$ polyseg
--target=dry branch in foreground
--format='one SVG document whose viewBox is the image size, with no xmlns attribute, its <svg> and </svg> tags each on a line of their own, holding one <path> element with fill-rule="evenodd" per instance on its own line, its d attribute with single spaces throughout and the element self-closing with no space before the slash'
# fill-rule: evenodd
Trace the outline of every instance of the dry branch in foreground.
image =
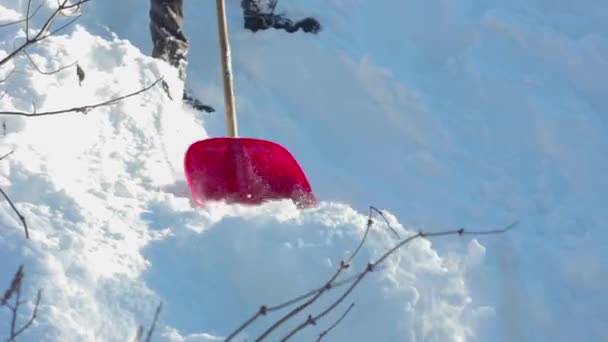
<svg viewBox="0 0 608 342">
<path fill-rule="evenodd" d="M 8 195 L 4 192 L 2 188 L 0 188 L 0 192 L 5 199 L 6 199 L 13 210 L 18 217 L 22 224 L 24 228 L 26 239 L 30 239 L 28 226 L 25 218 L 16 207 Z"/>
<path fill-rule="evenodd" d="M 155 313 L 152 323 L 147 332 L 145 342 L 150 342 L 159 317 L 160 313 L 162 310 L 162 303 L 160 303 L 157 307 Z M 141 324 L 138 328 L 136 336 L 134 340 L 134 342 L 141 342 L 142 339 L 144 335 L 144 328 Z"/>
<path fill-rule="evenodd" d="M 28 0 L 26 14 L 24 19 L 2 25 L 0 27 L 4 27 L 20 23 L 25 21 L 25 31 L 26 37 L 24 42 L 19 45 L 11 52 L 0 60 L 0 67 L 2 66 L 15 57 L 21 52 L 25 51 L 26 48 L 51 36 L 71 25 L 78 19 L 81 6 L 91 0 L 80 0 L 70 4 L 68 0 L 58 0 L 58 7 L 51 13 L 42 26 L 33 36 L 30 36 L 30 21 L 36 14 L 43 4 L 39 5 L 30 15 L 31 9 L 31 0 Z M 65 24 L 57 28 L 53 28 L 53 25 L 58 16 L 74 17 Z"/>
<path fill-rule="evenodd" d="M 0 111 L 0 115 L 11 115 L 16 116 L 35 117 L 55 115 L 68 113 L 72 112 L 76 112 L 86 114 L 92 110 L 99 107 L 117 104 L 119 102 L 126 99 L 140 94 L 152 88 L 157 84 L 162 81 L 163 78 L 161 77 L 149 85 L 139 90 L 123 95 L 119 96 L 115 98 L 94 104 L 83 105 L 65 109 L 51 111 L 39 112 L 35 110 L 31 112 L 15 111 Z"/>
<path fill-rule="evenodd" d="M 354 307 L 354 303 L 351 303 L 351 304 L 338 320 L 328 328 L 319 334 L 317 341 L 318 342 L 322 340 L 326 335 L 338 325 L 341 323 L 341 322 L 348 314 L 352 309 Z"/>
<path fill-rule="evenodd" d="M 29 230 L 25 218 L 16 207 L 10 198 L 4 191 L 0 186 L 0 192 L 5 199 L 6 199 L 13 210 L 20 220 L 24 228 L 26 239 L 29 239 Z M 7 153 L 0 157 L 0 160 L 2 160 L 14 153 L 14 150 L 11 150 L 11 151 Z"/>
<path fill-rule="evenodd" d="M 6 342 L 15 342 L 15 339 L 31 326 L 37 316 L 38 309 L 41 298 L 41 290 L 38 290 L 34 308 L 29 320 L 18 328 L 17 321 L 20 305 L 24 303 L 21 300 L 21 293 L 24 275 L 23 266 L 21 265 L 13 278 L 10 287 L 5 292 L 0 301 L 0 307 L 6 307 L 11 311 L 10 334 Z M 14 301 L 10 301 L 14 298 Z"/>
<path fill-rule="evenodd" d="M 278 328 L 317 301 L 320 297 L 334 289 L 349 285 L 330 305 L 319 313 L 308 317 L 279 340 L 286 341 L 305 328 L 316 323 L 339 306 L 353 291 L 368 274 L 376 270 L 393 254 L 403 246 L 419 238 L 429 238 L 456 235 L 460 236 L 469 235 L 475 236 L 482 235 L 493 235 L 505 233 L 516 226 L 518 222 L 513 223 L 503 228 L 485 231 L 468 231 L 463 228 L 431 233 L 419 232 L 406 238 L 402 239 L 386 252 L 377 260 L 369 263 L 361 270 L 354 275 L 343 279 L 338 279 L 342 272 L 350 267 L 352 261 L 356 256 L 365 242 L 373 223 L 373 212 L 378 213 L 395 236 L 399 236 L 382 212 L 371 206 L 366 229 L 360 243 L 350 257 L 340 262 L 338 268 L 325 284 L 304 294 L 274 306 L 262 306 L 252 317 L 247 320 L 226 338 L 226 341 L 231 341 L 240 333 L 262 316 L 265 316 L 272 312 L 292 307 L 292 309 L 269 326 L 255 341 L 263 341 Z"/>
</svg>

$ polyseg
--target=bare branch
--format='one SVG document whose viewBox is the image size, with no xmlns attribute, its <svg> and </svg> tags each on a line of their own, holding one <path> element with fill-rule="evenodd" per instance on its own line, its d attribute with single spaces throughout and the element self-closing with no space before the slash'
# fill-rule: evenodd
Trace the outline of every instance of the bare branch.
<svg viewBox="0 0 608 342">
<path fill-rule="evenodd" d="M 482 231 L 467 231 L 462 229 L 431 233 L 420 232 L 400 241 L 381 256 L 377 261 L 368 263 L 365 269 L 345 279 L 337 280 L 340 274 L 349 267 L 351 262 L 361 249 L 366 240 L 373 223 L 373 212 L 378 213 L 382 218 L 395 236 L 399 236 L 386 217 L 381 211 L 371 205 L 365 232 L 358 246 L 349 258 L 340 262 L 338 269 L 324 285 L 276 306 L 263 306 L 251 317 L 227 337 L 226 341 L 230 341 L 250 325 L 254 323 L 261 316 L 266 316 L 268 313 L 286 308 L 305 300 L 305 302 L 296 307 L 276 321 L 259 336 L 256 341 L 263 340 L 279 327 L 316 301 L 324 294 L 335 288 L 350 284 L 348 288 L 330 305 L 320 313 L 315 316 L 309 315 L 307 319 L 287 334 L 283 340 L 287 340 L 309 325 L 314 325 L 319 320 L 335 309 L 356 287 L 368 273 L 380 269 L 384 261 L 401 247 L 418 238 L 426 238 L 453 235 L 484 235 L 504 233 L 513 228 L 518 222 L 513 223 L 501 229 Z"/>
<path fill-rule="evenodd" d="M 27 20 L 26 18 L 15 21 L 6 23 L 4 23 L 0 24 L 0 28 L 2 28 L 18 24 L 26 21 Z"/>
<path fill-rule="evenodd" d="M 12 312 L 10 330 L 10 336 L 8 341 L 14 341 L 14 338 L 16 334 L 16 325 L 17 315 L 20 303 L 21 283 L 19 283 L 19 285 L 16 290 L 15 293 L 15 302 L 14 306 L 10 307 L 10 308 Z"/>
<path fill-rule="evenodd" d="M 382 211 L 378 209 L 373 206 L 370 206 L 369 211 L 370 209 L 370 213 L 369 216 L 372 217 L 372 211 L 374 211 L 378 213 L 383 219 L 389 228 L 397 238 L 400 238 L 399 234 L 396 231 L 391 225 L 386 217 Z"/>
<path fill-rule="evenodd" d="M 28 227 L 24 216 L 20 213 L 11 200 L 1 187 L 0 188 L 0 192 L 8 202 L 15 213 L 16 213 L 23 225 L 25 232 L 26 239 L 30 239 Z"/>
<path fill-rule="evenodd" d="M 24 22 L 26 22 L 35 16 L 38 11 L 44 4 L 44 2 L 43 2 L 33 11 L 31 15 L 29 13 L 31 5 L 31 0 L 28 0 L 28 6 L 27 13 L 28 13 L 25 18 L 12 22 L 0 24 L 0 28 L 2 28 L 18 24 Z M 26 27 L 26 33 L 27 31 L 27 25 Z"/>
<path fill-rule="evenodd" d="M 15 72 L 16 68 L 13 68 L 6 76 L 4 79 L 0 79 L 0 83 L 2 83 L 8 80 L 11 75 Z"/>
<path fill-rule="evenodd" d="M 347 269 L 352 261 L 360 251 L 365 242 L 373 223 L 373 212 L 376 212 L 383 217 L 387 225 L 396 236 L 400 237 L 392 227 L 382 212 L 373 206 L 370 206 L 368 219 L 365 232 L 359 244 L 353 253 L 345 261 L 341 261 L 339 268 L 329 281 L 325 285 L 309 291 L 302 295 L 296 297 L 283 303 L 273 306 L 262 306 L 260 310 L 229 335 L 227 342 L 232 339 L 260 317 L 274 311 L 277 311 L 293 305 L 306 299 L 314 297 L 301 306 L 293 310 L 278 321 L 265 332 L 258 340 L 263 338 L 272 331 L 302 310 L 313 303 L 326 291 L 333 287 L 337 284 L 344 285 L 353 281 L 356 277 L 351 277 L 349 282 L 336 282 L 337 278 L 343 270 Z"/>
<path fill-rule="evenodd" d="M 9 203 L 13 210 L 17 215 L 21 221 L 24 227 L 26 238 L 29 239 L 29 232 L 27 224 L 25 218 L 17 209 L 10 198 L 8 196 L 3 190 L 4 189 L 0 188 L 0 192 L 5 198 Z M 2 160 L 14 153 L 14 150 L 11 150 L 10 152 L 0 157 L 0 160 Z M 4 122 L 3 125 L 4 127 Z"/>
<path fill-rule="evenodd" d="M 157 308 L 155 314 L 153 321 L 147 333 L 145 342 L 150 342 L 154 330 L 160 313 L 162 309 L 162 303 L 160 303 Z"/>
<path fill-rule="evenodd" d="M 375 267 L 380 264 L 389 257 L 393 253 L 404 245 L 415 239 L 422 237 L 428 238 L 429 237 L 437 237 L 451 235 L 492 235 L 504 233 L 512 229 L 519 223 L 516 221 L 503 228 L 494 230 L 484 231 L 467 231 L 463 228 L 456 230 L 447 231 L 432 233 L 427 233 L 421 232 L 402 241 L 385 253 L 379 260 L 372 264 L 372 267 Z"/>
<path fill-rule="evenodd" d="M 323 289 L 319 291 L 310 299 L 289 312 L 276 322 L 272 325 L 258 337 L 255 341 L 257 342 L 261 341 L 265 338 L 277 328 L 291 318 L 313 303 L 326 292 L 330 290 L 332 286 L 332 282 L 340 275 L 342 271 L 349 267 L 347 263 L 341 262 L 338 269 L 326 284 Z"/>
<path fill-rule="evenodd" d="M 331 287 L 336 286 L 333 284 L 339 284 L 344 285 L 344 282 L 335 282 L 336 278 L 332 277 L 331 281 L 325 285 L 307 292 L 304 294 L 296 297 L 283 303 L 273 306 L 268 307 L 263 305 L 258 312 L 248 320 L 229 336 L 227 340 L 234 338 L 239 333 L 261 316 L 274 311 L 277 311 L 295 304 L 312 296 L 319 295 L 327 289 L 328 284 L 331 284 Z M 365 232 L 358 246 L 352 254 L 346 261 L 342 261 L 340 268 L 344 267 L 344 269 L 348 268 L 353 259 L 354 259 L 364 244 L 371 228 L 373 224 L 373 211 L 375 211 L 382 216 L 393 233 L 398 236 L 395 230 L 390 225 L 388 221 L 382 212 L 372 206 L 371 205 Z M 351 281 L 355 278 L 354 276 Z"/>
<path fill-rule="evenodd" d="M 51 31 L 51 27 L 58 15 L 65 15 L 67 9 L 80 8 L 80 6 L 91 0 L 80 0 L 73 4 L 67 4 L 67 0 L 66 0 L 58 5 L 58 8 L 53 11 L 42 26 L 34 36 L 30 38 L 29 31 L 29 21 L 37 11 L 38 7 L 32 16 L 26 16 L 25 20 L 26 26 L 26 37 L 25 41 L 6 56 L 0 60 L 0 67 L 16 56 L 21 52 L 31 45 L 47 38 L 71 25 L 78 17 L 71 20 L 67 23 L 54 30 Z M 28 13 L 30 6 L 31 0 L 28 0 Z"/>
<path fill-rule="evenodd" d="M 42 40 L 49 36 L 48 34 L 52 25 L 56 18 L 61 12 L 62 11 L 62 7 L 67 3 L 67 0 L 66 0 L 61 4 L 59 4 L 58 8 L 55 10 L 53 12 L 46 21 L 36 35 L 32 41 L 35 42 Z M 29 38 L 28 41 L 30 41 Z"/>
<path fill-rule="evenodd" d="M 22 333 L 28 328 L 29 328 L 37 316 L 37 313 L 39 305 L 41 298 L 41 291 L 40 289 L 37 291 L 37 295 L 34 308 L 32 314 L 32 315 L 26 324 L 24 325 L 14 333 L 13 338 L 13 339 Z"/>
<path fill-rule="evenodd" d="M 25 232 L 26 239 L 29 239 L 29 232 L 27 224 L 25 218 L 17 209 L 10 198 L 8 196 L 3 190 L 4 189 L 0 188 L 0 192 L 5 198 L 9 203 L 14 212 L 16 213 L 23 225 Z M 14 153 L 14 149 L 8 153 L 0 157 L 0 160 L 2 160 Z M 3 126 L 5 129 L 5 124 L 3 121 Z"/>
<path fill-rule="evenodd" d="M 519 222 L 515 222 L 503 228 L 486 231 L 467 231 L 462 228 L 454 230 L 432 233 L 428 233 L 420 232 L 401 241 L 396 245 L 390 249 L 375 262 L 368 263 L 367 267 L 355 277 L 350 287 L 345 290 L 342 295 L 323 311 L 315 316 L 311 316 L 295 328 L 286 336 L 282 340 L 284 342 L 306 327 L 316 322 L 335 309 L 356 287 L 363 279 L 368 274 L 372 272 L 391 255 L 397 250 L 408 243 L 418 238 L 440 237 L 442 236 L 457 235 L 461 236 L 466 235 L 492 235 L 505 233 L 517 225 Z M 330 288 L 336 288 L 335 285 Z"/>
<path fill-rule="evenodd" d="M 261 306 L 257 313 L 255 314 L 241 325 L 226 338 L 225 342 L 229 342 L 241 332 L 254 322 L 261 316 L 265 316 L 267 314 L 267 310 L 266 306 Z"/>
<path fill-rule="evenodd" d="M 22 303 L 21 298 L 21 291 L 24 277 L 23 266 L 21 265 L 15 275 L 9 288 L 5 292 L 0 302 L 0 306 L 6 306 L 11 311 L 10 334 L 7 342 L 15 342 L 16 337 L 29 328 L 37 316 L 38 309 L 41 298 L 41 290 L 38 290 L 34 308 L 30 319 L 21 327 L 17 329 L 17 321 L 19 308 Z M 10 304 L 9 302 L 14 296 L 14 304 Z"/>
<path fill-rule="evenodd" d="M 49 71 L 44 71 L 39 68 L 26 50 L 22 51 L 29 61 L 32 66 L 40 73 L 44 75 L 51 75 L 55 74 L 72 66 L 76 64 L 78 62 L 73 62 L 70 64 L 61 67 L 55 70 Z"/>
<path fill-rule="evenodd" d="M 151 84 L 137 91 L 124 95 L 105 101 L 94 104 L 75 107 L 59 110 L 52 111 L 40 112 L 39 113 L 35 111 L 31 112 L 9 111 L 0 111 L 0 115 L 9 115 L 18 116 L 35 117 L 55 115 L 76 112 L 85 114 L 94 109 L 100 107 L 104 106 L 113 105 L 123 100 L 140 94 L 150 89 L 160 82 L 163 78 L 159 78 Z"/>
<path fill-rule="evenodd" d="M 65 24 L 56 29 L 52 31 L 47 35 L 41 38 L 40 40 L 46 39 L 48 37 L 52 36 L 68 27 L 74 23 L 75 21 L 79 19 L 79 17 L 75 17 Z"/>
<path fill-rule="evenodd" d="M 162 309 L 162 303 L 159 303 L 159 304 L 156 309 L 154 317 L 151 325 L 147 332 L 145 342 L 150 342 L 161 311 Z M 135 339 L 132 341 L 136 342 L 140 342 L 143 337 L 144 333 L 144 329 L 143 325 L 139 325 L 138 328 Z"/>
<path fill-rule="evenodd" d="M 67 1 L 64 1 L 64 5 L 62 6 L 62 10 L 71 9 L 76 7 L 79 8 L 84 4 L 92 0 L 81 0 L 73 4 L 67 5 L 66 6 Z"/>
<path fill-rule="evenodd" d="M 354 307 L 354 303 L 351 303 L 351 304 L 348 308 L 337 321 L 328 328 L 321 333 L 320 333 L 318 337 L 317 342 L 321 341 L 326 335 L 338 325 L 341 323 L 341 322 L 348 314 L 352 309 Z"/>
<path fill-rule="evenodd" d="M 321 313 L 313 317 L 309 315 L 308 319 L 299 325 L 286 335 L 281 341 L 285 341 L 292 337 L 297 333 L 306 327 L 313 324 L 330 312 L 342 302 L 354 289 L 364 277 L 365 275 L 373 270 L 370 266 L 372 264 L 368 264 L 366 270 L 359 274 L 355 281 L 352 284 L 339 298 Z"/>
<path fill-rule="evenodd" d="M 31 17 L 29 15 L 31 7 L 31 0 L 28 0 L 26 15 L 26 22 L 25 20 L 26 26 L 25 30 L 26 38 L 28 41 L 29 39 L 29 21 Z"/>
<path fill-rule="evenodd" d="M 229 341 L 254 322 L 261 316 L 263 316 L 270 312 L 277 311 L 289 307 L 306 299 L 311 298 L 307 301 L 285 315 L 263 333 L 256 341 L 261 340 L 268 335 L 278 327 L 313 303 L 325 292 L 332 288 L 339 275 L 350 266 L 351 261 L 356 257 L 366 240 L 373 223 L 373 211 L 379 213 L 384 219 L 389 227 L 395 235 L 399 236 L 395 230 L 390 225 L 383 213 L 374 207 L 370 206 L 368 219 L 366 228 L 362 238 L 354 252 L 345 260 L 340 261 L 340 265 L 332 277 L 327 281 L 325 285 L 307 292 L 305 294 L 298 296 L 283 303 L 273 306 L 263 306 L 254 315 L 228 336 L 227 341 Z M 342 285 L 347 284 L 342 282 Z"/>
<path fill-rule="evenodd" d="M 0 157 L 0 160 L 2 160 L 14 153 L 14 150 L 11 150 L 11 151 Z"/>
</svg>

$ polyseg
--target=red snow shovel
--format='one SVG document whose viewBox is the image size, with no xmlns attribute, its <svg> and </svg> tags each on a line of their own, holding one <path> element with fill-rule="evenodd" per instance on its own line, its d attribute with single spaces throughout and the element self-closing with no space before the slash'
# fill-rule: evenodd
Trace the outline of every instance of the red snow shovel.
<svg viewBox="0 0 608 342">
<path fill-rule="evenodd" d="M 184 165 L 186 178 L 191 191 L 194 204 L 200 206 L 209 201 L 224 201 L 228 203 L 259 204 L 269 200 L 290 199 L 302 208 L 317 206 L 317 202 L 306 177 L 294 157 L 283 147 L 273 142 L 259 139 L 237 137 L 236 110 L 234 95 L 224 0 L 217 0 L 218 27 L 220 36 L 226 119 L 228 137 L 211 138 L 195 142 L 187 149 Z"/>
</svg>

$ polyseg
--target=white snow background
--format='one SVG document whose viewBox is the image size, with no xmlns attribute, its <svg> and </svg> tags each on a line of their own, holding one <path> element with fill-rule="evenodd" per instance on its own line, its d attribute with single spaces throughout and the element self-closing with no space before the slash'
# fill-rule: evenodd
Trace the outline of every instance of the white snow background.
<svg viewBox="0 0 608 342">
<path fill-rule="evenodd" d="M 21 222 L 5 200 L 0 207 L 0 290 L 7 288 L 19 264 L 25 265 L 23 321 L 27 320 L 37 288 L 43 293 L 36 322 L 18 341 L 132 341 L 140 324 L 149 325 L 159 302 L 164 304 L 154 336 L 155 341 L 220 341 L 264 304 L 277 304 L 322 284 L 358 244 L 364 231 L 369 204 L 383 209 L 401 235 L 465 227 L 472 230 L 495 229 L 518 219 L 519 226 L 505 235 L 416 240 L 391 257 L 383 269 L 365 278 L 346 302 L 316 326 L 305 329 L 294 341 L 312 341 L 354 301 L 354 309 L 326 338 L 333 341 L 606 341 L 608 320 L 608 240 L 605 198 L 608 191 L 608 30 L 606 1 L 513 0 L 509 1 L 423 0 L 280 0 L 277 10 L 294 17 L 316 16 L 324 26 L 319 35 L 265 31 L 254 34 L 243 29 L 239 1 L 228 1 L 240 134 L 282 143 L 299 160 L 321 202 L 319 209 L 297 210 L 288 200 L 251 208 L 218 204 L 206 209 L 191 208 L 182 170 L 183 155 L 190 142 L 225 133 L 214 1 L 186 1 L 186 33 L 190 40 L 188 85 L 200 99 L 219 110 L 211 114 L 200 113 L 169 99 L 159 87 L 115 105 L 88 112 L 33 118 L 3 116 L 7 134 L 0 137 L 0 154 L 15 152 L 0 162 L 0 185 L 27 219 L 32 240 L 25 240 Z M 163 75 L 177 100 L 182 87 L 173 68 L 149 56 L 148 0 L 94 1 L 87 3 L 77 24 L 27 49 L 34 61 L 46 71 L 77 61 L 87 74 L 80 87 L 73 67 L 49 76 L 35 72 L 23 54 L 0 69 L 0 80 L 15 70 L 0 86 L 0 110 L 53 110 L 98 102 L 142 88 Z M 379 219 L 349 274 L 391 247 L 397 241 Z M 7 55 L 24 36 L 24 25 L 0 27 L 0 57 Z M 2 0 L 0 24 L 24 17 L 27 0 Z M 268 340 L 276 340 L 302 319 L 323 309 L 340 292 L 331 292 L 327 300 L 320 301 Z M 252 324 L 243 337 L 252 340 L 278 313 Z M 0 339 L 9 334 L 9 312 L 0 308 Z M 56 2 L 49 1 L 36 18 L 42 18 Z"/>
</svg>

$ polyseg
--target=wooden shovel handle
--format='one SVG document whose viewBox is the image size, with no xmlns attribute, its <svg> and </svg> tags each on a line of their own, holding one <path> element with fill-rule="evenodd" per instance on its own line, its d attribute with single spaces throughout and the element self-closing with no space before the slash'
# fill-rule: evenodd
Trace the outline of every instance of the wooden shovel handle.
<svg viewBox="0 0 608 342">
<path fill-rule="evenodd" d="M 217 7 L 218 27 L 221 54 L 224 96 L 226 116 L 227 135 L 230 137 L 237 137 L 238 135 L 236 115 L 236 107 L 233 82 L 231 60 L 230 46 L 228 34 L 225 5 L 225 0 L 216 0 Z"/>
</svg>

